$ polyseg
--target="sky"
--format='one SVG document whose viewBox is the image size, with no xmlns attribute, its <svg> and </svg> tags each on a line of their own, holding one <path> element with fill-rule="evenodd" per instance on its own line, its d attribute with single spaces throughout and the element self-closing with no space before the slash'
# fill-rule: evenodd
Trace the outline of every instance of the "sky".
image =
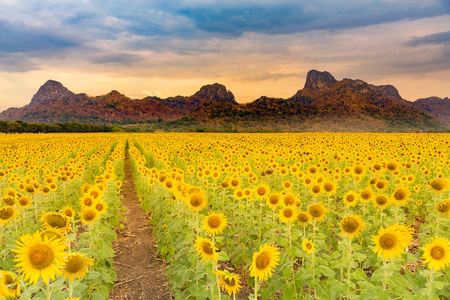
<svg viewBox="0 0 450 300">
<path fill-rule="evenodd" d="M 41 85 L 50 79 L 59 81 L 71 91 L 96 96 L 116 90 L 134 99 L 140 99 L 150 95 L 165 97 L 194 94 L 201 86 L 217 82 L 225 85 L 241 103 L 252 101 L 262 96 L 288 98 L 304 86 L 307 72 L 312 69 L 331 72 L 338 81 L 344 78 L 360 79 L 376 85 L 393 84 L 404 98 L 411 101 L 429 96 L 450 97 L 450 0 L 384 0 L 378 1 L 356 0 L 276 0 L 179 0 L 135 0 L 0 0 L 0 111 L 12 107 L 20 107 L 28 104 Z"/>
</svg>

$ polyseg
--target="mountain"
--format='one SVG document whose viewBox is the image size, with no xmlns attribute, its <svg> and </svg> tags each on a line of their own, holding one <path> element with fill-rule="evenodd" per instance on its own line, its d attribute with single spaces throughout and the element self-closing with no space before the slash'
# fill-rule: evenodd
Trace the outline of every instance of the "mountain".
<svg viewBox="0 0 450 300">
<path fill-rule="evenodd" d="M 232 92 L 223 85 L 216 83 L 203 86 L 191 96 L 179 96 L 162 99 L 157 97 L 148 97 L 138 100 L 134 100 L 114 90 L 107 94 L 93 97 L 85 94 L 75 94 L 58 82 L 50 80 L 41 86 L 28 105 L 21 108 L 12 108 L 0 113 L 0 120 L 48 123 L 77 122 L 105 125 L 118 124 L 144 124 L 142 128 L 172 130 L 194 130 L 198 128 L 218 129 L 223 128 L 235 128 L 241 130 L 261 130 L 310 131 L 411 131 L 424 130 L 428 131 L 445 130 L 445 126 L 450 126 L 450 100 L 433 97 L 412 102 L 403 99 L 396 88 L 391 85 L 376 86 L 357 79 L 336 80 L 330 73 L 312 70 L 307 73 L 305 85 L 295 95 L 286 99 L 263 96 L 250 103 L 242 104 L 237 102 Z"/>
</svg>

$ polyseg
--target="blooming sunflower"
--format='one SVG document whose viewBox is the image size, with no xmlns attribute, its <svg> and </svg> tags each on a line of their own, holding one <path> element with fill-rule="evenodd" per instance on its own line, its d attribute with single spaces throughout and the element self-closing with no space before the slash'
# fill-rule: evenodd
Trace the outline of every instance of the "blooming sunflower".
<svg viewBox="0 0 450 300">
<path fill-rule="evenodd" d="M 436 204 L 435 208 L 436 210 L 441 216 L 446 217 L 450 216 L 450 199 L 445 199 L 447 200 L 443 200 Z M 1 223 L 1 218 L 0 221 Z"/>
<path fill-rule="evenodd" d="M 360 190 L 360 197 L 362 202 L 365 203 L 369 202 L 371 199 L 373 195 L 372 191 L 369 187 L 363 188 L 365 189 Z"/>
<path fill-rule="evenodd" d="M 90 195 L 86 194 L 80 199 L 80 205 L 82 208 L 87 207 L 91 207 L 94 203 L 94 199 Z"/>
<path fill-rule="evenodd" d="M 63 207 L 60 211 L 60 213 L 67 217 L 67 218 L 72 219 L 75 217 L 75 212 L 70 206 L 67 206 Z"/>
<path fill-rule="evenodd" d="M 89 207 L 85 207 L 81 212 L 80 216 L 81 222 L 85 225 L 93 225 L 99 218 L 99 213 L 94 209 Z"/>
<path fill-rule="evenodd" d="M 263 245 L 265 246 L 260 246 L 260 251 L 253 254 L 252 263 L 250 267 L 250 276 L 255 277 L 259 280 L 266 280 L 271 277 L 275 267 L 277 266 L 280 259 L 280 254 L 277 247 L 267 244 Z"/>
<path fill-rule="evenodd" d="M 259 184 L 255 189 L 255 196 L 260 199 L 263 198 L 267 197 L 270 191 L 270 187 L 265 184 Z"/>
<path fill-rule="evenodd" d="M 67 232 L 71 230 L 70 221 L 66 216 L 60 213 L 52 212 L 49 213 L 43 212 L 43 216 L 39 220 L 44 222 L 44 226 L 45 226 L 47 230 L 60 230 L 64 232 Z"/>
<path fill-rule="evenodd" d="M 53 281 L 60 272 L 59 268 L 63 263 L 65 252 L 64 254 L 65 245 L 60 239 L 47 239 L 45 236 L 42 240 L 41 233 L 37 232 L 32 235 L 27 235 L 20 237 L 20 241 L 17 240 L 18 248 L 11 250 L 17 254 L 14 260 L 18 263 L 15 266 L 19 268 L 19 272 L 21 272 L 25 280 L 29 280 L 35 286 L 41 276 L 46 285 L 48 285 L 51 278 Z"/>
<path fill-rule="evenodd" d="M 0 209 L 0 224 L 4 225 L 6 224 L 17 217 L 17 212 L 14 206 L 7 206 Z"/>
<path fill-rule="evenodd" d="M 227 219 L 223 213 L 218 214 L 214 211 L 213 211 L 208 214 L 208 215 L 204 217 L 203 222 L 202 228 L 209 234 L 212 235 L 221 234 L 224 229 L 227 225 L 228 224 Z"/>
<path fill-rule="evenodd" d="M 235 296 L 240 291 L 241 287 L 240 283 L 241 283 L 239 275 L 230 273 L 226 271 L 218 270 L 216 270 L 215 274 L 219 276 L 219 286 L 221 286 L 222 290 L 227 292 L 230 296 Z"/>
<path fill-rule="evenodd" d="M 325 192 L 328 196 L 331 196 L 335 194 L 337 190 L 336 184 L 334 182 L 330 181 L 323 183 L 323 188 Z"/>
<path fill-rule="evenodd" d="M 303 250 L 307 252 L 308 254 L 312 254 L 313 253 L 315 248 L 314 245 L 312 241 L 308 239 L 306 239 L 302 241 L 302 246 Z"/>
<path fill-rule="evenodd" d="M 0 299 L 13 298 L 20 296 L 21 292 L 20 287 L 20 283 L 16 275 L 10 272 L 4 271 L 5 270 L 0 270 Z"/>
<path fill-rule="evenodd" d="M 297 200 L 294 194 L 292 193 L 287 193 L 287 194 L 283 196 L 283 204 L 284 206 L 288 206 L 295 205 L 295 204 Z"/>
<path fill-rule="evenodd" d="M 205 261 L 210 261 L 217 262 L 218 257 L 216 252 L 217 248 L 214 245 L 211 240 L 200 237 L 198 237 L 195 243 L 196 252 L 200 255 L 202 260 Z"/>
<path fill-rule="evenodd" d="M 412 237 L 411 229 L 403 225 L 394 224 L 386 228 L 382 228 L 378 231 L 378 235 L 373 237 L 372 240 L 375 245 L 373 252 L 377 252 L 378 256 L 383 258 L 383 260 L 389 259 L 393 259 L 400 256 L 411 241 Z"/>
<path fill-rule="evenodd" d="M 22 196 L 18 199 L 17 204 L 18 206 L 23 209 L 27 208 L 31 206 L 31 198 L 27 196 Z"/>
<path fill-rule="evenodd" d="M 445 180 L 441 178 L 435 178 L 428 183 L 428 184 L 431 190 L 436 193 L 441 193 L 447 190 L 447 184 Z"/>
<path fill-rule="evenodd" d="M 406 204 L 409 200 L 410 199 L 409 196 L 410 194 L 408 188 L 404 187 L 400 187 L 396 189 L 392 196 L 393 203 L 395 203 L 395 205 L 402 205 Z"/>
<path fill-rule="evenodd" d="M 273 210 L 275 210 L 280 204 L 280 195 L 277 193 L 271 193 L 266 202 L 267 206 Z"/>
<path fill-rule="evenodd" d="M 364 229 L 365 228 L 365 224 L 361 219 L 360 217 L 356 215 L 351 215 L 353 216 L 347 216 L 343 218 L 340 224 L 342 230 L 340 234 L 342 235 L 346 235 L 349 239 L 352 239 L 359 236 Z"/>
<path fill-rule="evenodd" d="M 389 198 L 385 195 L 376 195 L 373 201 L 374 206 L 382 210 L 384 210 L 390 203 Z"/>
<path fill-rule="evenodd" d="M 344 195 L 343 201 L 346 206 L 355 206 L 357 203 L 357 194 L 355 192 L 351 191 Z"/>
<path fill-rule="evenodd" d="M 301 225 L 306 226 L 308 222 L 312 221 L 311 220 L 311 216 L 306 212 L 304 212 L 300 211 L 297 215 L 297 220 L 299 225 Z"/>
<path fill-rule="evenodd" d="M 94 209 L 101 215 L 102 215 L 106 212 L 108 207 L 107 203 L 101 200 L 100 201 L 96 201 L 93 206 L 94 206 Z"/>
<path fill-rule="evenodd" d="M 286 223 L 290 223 L 294 222 L 297 216 L 297 212 L 296 211 L 295 206 L 285 206 L 284 208 L 280 210 L 279 215 L 280 218 L 282 222 Z"/>
<path fill-rule="evenodd" d="M 432 241 L 426 244 L 422 247 L 420 249 L 424 250 L 424 254 L 423 254 L 422 258 L 425 258 L 424 263 L 428 263 L 428 268 L 433 269 L 437 271 L 441 269 L 443 270 L 450 266 L 450 241 L 444 238 L 440 237 L 435 237 Z"/>
<path fill-rule="evenodd" d="M 68 255 L 62 267 L 62 271 L 63 275 L 66 279 L 74 280 L 75 277 L 81 280 L 86 274 L 88 267 L 93 265 L 92 260 L 83 256 L 82 254 L 78 253 Z"/>
<path fill-rule="evenodd" d="M 207 202 L 207 201 L 203 193 L 198 192 L 198 193 L 189 194 L 188 203 L 190 210 L 195 211 L 200 211 L 206 206 Z"/>
<path fill-rule="evenodd" d="M 328 211 L 323 205 L 322 202 L 317 202 L 319 203 L 314 203 L 309 205 L 307 211 L 312 217 L 313 219 L 314 220 L 318 222 L 322 222 L 325 218 Z"/>
<path fill-rule="evenodd" d="M 1 202 L 6 206 L 14 206 L 16 202 L 16 201 L 15 197 L 8 195 L 6 195 L 1 198 Z"/>
<path fill-rule="evenodd" d="M 319 196 L 321 194 L 322 190 L 322 188 L 320 184 L 316 183 L 311 186 L 310 191 L 313 196 Z"/>
</svg>

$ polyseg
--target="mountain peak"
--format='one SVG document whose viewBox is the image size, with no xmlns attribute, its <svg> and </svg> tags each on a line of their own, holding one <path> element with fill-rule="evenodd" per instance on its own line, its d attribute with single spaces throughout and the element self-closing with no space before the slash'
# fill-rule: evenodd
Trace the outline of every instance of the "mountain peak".
<svg viewBox="0 0 450 300">
<path fill-rule="evenodd" d="M 201 87 L 200 90 L 193 95 L 192 98 L 206 100 L 211 101 L 224 102 L 237 103 L 234 96 L 232 92 L 226 89 L 227 88 L 223 85 L 218 83 L 213 83 L 215 84 L 206 85 Z"/>
<path fill-rule="evenodd" d="M 310 70 L 307 75 L 306 83 L 305 84 L 304 88 L 310 88 L 314 90 L 318 90 L 323 91 L 327 90 L 337 82 L 337 81 L 330 73 L 326 71 L 322 72 L 315 70 Z"/>
<path fill-rule="evenodd" d="M 72 96 L 74 93 L 69 90 L 60 83 L 60 82 L 52 80 L 48 80 L 45 84 L 40 87 L 38 91 L 33 97 L 29 105 L 37 105 L 46 102 L 50 100 L 54 100 Z"/>
</svg>

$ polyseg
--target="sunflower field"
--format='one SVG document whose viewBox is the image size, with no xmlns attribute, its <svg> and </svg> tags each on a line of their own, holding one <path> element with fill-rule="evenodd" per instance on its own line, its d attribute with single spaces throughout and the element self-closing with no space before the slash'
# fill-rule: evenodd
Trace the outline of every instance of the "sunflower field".
<svg viewBox="0 0 450 300">
<path fill-rule="evenodd" d="M 244 134 L 181 133 L 155 134 L 92 134 L 0 135 L 0 299 L 107 299 L 116 278 L 113 265 L 115 232 L 123 215 L 120 196 L 125 155 L 128 150 L 134 178 L 142 208 L 150 214 L 159 255 L 167 264 L 165 270 L 173 297 L 181 299 L 450 299 L 450 136 L 443 134 L 314 134 L 310 133 Z"/>
</svg>

